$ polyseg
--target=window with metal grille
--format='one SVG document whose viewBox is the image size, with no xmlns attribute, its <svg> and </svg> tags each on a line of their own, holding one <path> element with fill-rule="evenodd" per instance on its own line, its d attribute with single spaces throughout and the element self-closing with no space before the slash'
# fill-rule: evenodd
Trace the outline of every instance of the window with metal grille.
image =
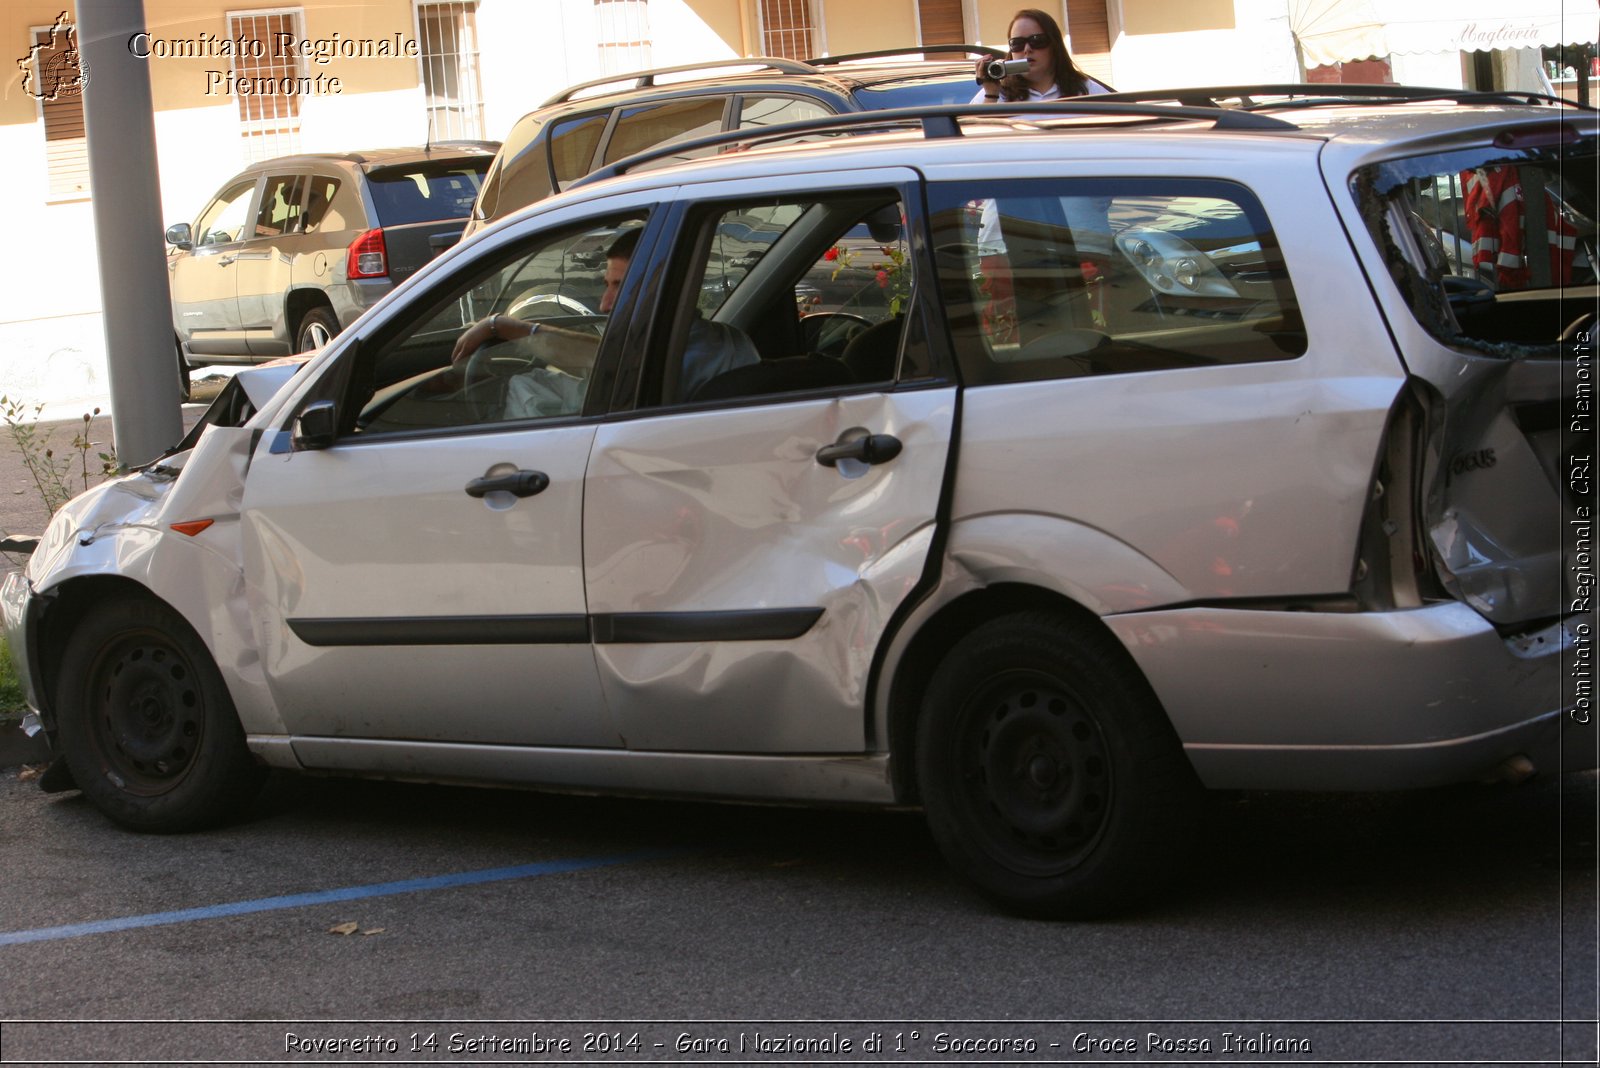
<svg viewBox="0 0 1600 1068">
<path fill-rule="evenodd" d="M 82 81 L 78 58 L 75 28 L 62 22 L 52 27 L 34 28 L 31 35 L 36 46 L 28 89 L 36 99 L 44 128 L 49 198 L 54 199 L 84 198 L 90 191 L 82 95 Z"/>
<path fill-rule="evenodd" d="M 480 76 L 479 45 L 476 23 L 478 0 L 452 0 L 448 2 L 418 2 L 416 8 L 421 74 L 426 102 L 429 140 L 454 139 L 482 139 L 484 126 L 484 111 Z"/>
<path fill-rule="evenodd" d="M 594 0 L 600 64 L 602 74 L 624 73 L 651 68 L 652 64 L 648 0 Z"/>
<path fill-rule="evenodd" d="M 230 35 L 239 45 L 233 60 L 235 79 L 233 90 L 238 106 L 246 160 L 259 160 L 298 151 L 300 124 L 300 80 L 304 72 L 301 60 L 282 44 L 285 39 L 303 40 L 301 13 L 297 8 L 230 14 Z"/>
<path fill-rule="evenodd" d="M 817 24 L 811 0 L 761 0 L 760 9 L 763 53 L 770 56 L 803 59 L 818 55 Z"/>
</svg>

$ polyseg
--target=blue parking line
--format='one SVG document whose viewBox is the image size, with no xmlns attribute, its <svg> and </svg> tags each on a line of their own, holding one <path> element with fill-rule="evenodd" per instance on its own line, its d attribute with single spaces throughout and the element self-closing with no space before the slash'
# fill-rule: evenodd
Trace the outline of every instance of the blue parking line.
<svg viewBox="0 0 1600 1068">
<path fill-rule="evenodd" d="M 647 851 L 617 856 L 553 861 L 287 895 L 83 923 L 0 933 L 0 946 L 82 937 L 88 935 L 348 901 L 534 877 L 626 864 L 674 855 L 674 851 Z"/>
</svg>

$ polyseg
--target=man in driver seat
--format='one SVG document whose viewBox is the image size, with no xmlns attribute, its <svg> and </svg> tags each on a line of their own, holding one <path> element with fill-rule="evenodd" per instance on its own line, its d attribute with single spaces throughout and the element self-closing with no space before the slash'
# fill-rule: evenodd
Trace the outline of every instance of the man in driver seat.
<svg viewBox="0 0 1600 1068">
<path fill-rule="evenodd" d="M 536 337 L 537 353 L 544 364 L 514 375 L 508 384 L 504 417 L 509 419 L 575 412 L 581 407 L 581 398 L 598 349 L 597 339 L 592 335 L 496 313 L 474 323 L 458 339 L 452 353 L 452 363 L 461 365 L 485 344 Z M 730 325 L 709 320 L 697 314 L 690 323 L 677 388 L 677 399 L 693 399 L 694 393 L 707 381 L 728 370 L 756 363 L 761 358 L 747 335 Z M 631 226 L 618 233 L 607 247 L 603 292 L 597 310 L 606 316 L 612 311 L 643 227 Z"/>
</svg>

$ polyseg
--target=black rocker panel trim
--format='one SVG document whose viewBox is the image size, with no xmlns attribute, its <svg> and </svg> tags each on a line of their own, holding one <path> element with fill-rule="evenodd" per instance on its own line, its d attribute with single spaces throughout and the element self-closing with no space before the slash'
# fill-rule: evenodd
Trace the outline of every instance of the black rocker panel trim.
<svg viewBox="0 0 1600 1068">
<path fill-rule="evenodd" d="M 313 647 L 387 646 L 406 645 L 581 644 L 593 640 L 598 643 L 676 643 L 716 641 L 782 640 L 797 638 L 808 632 L 824 611 L 820 608 L 768 608 L 724 611 L 602 614 L 593 616 L 573 615 L 288 619 L 288 625 L 297 638 Z"/>
<path fill-rule="evenodd" d="M 306 644 L 319 647 L 346 646 L 535 644 L 581 644 L 590 641 L 588 616 L 568 615 L 289 619 L 288 624 L 293 633 Z"/>
<path fill-rule="evenodd" d="M 718 641 L 780 640 L 797 638 L 809 631 L 824 611 L 820 608 L 768 608 L 762 609 L 692 612 L 628 613 L 592 616 L 595 643 L 678 643 Z"/>
</svg>

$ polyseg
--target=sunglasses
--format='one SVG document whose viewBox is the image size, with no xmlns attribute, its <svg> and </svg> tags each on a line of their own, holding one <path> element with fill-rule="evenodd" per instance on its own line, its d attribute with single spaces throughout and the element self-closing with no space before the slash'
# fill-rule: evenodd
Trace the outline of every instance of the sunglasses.
<svg viewBox="0 0 1600 1068">
<path fill-rule="evenodd" d="M 1044 50 L 1048 44 L 1048 37 L 1042 33 L 1036 33 L 1025 36 L 1009 38 L 1010 51 L 1015 54 L 1024 51 L 1025 47 L 1030 46 L 1037 50 Z"/>
</svg>

